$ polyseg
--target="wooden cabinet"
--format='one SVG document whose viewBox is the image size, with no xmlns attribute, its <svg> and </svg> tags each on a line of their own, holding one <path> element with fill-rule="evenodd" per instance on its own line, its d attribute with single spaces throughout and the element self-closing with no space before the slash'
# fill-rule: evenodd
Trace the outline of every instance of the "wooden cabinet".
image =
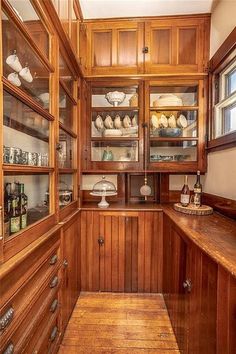
<svg viewBox="0 0 236 354">
<path fill-rule="evenodd" d="M 145 23 L 145 45 L 147 48 L 147 52 L 145 55 L 145 72 L 150 74 L 167 73 L 204 72 L 207 66 L 207 57 L 204 51 L 208 46 L 209 41 L 206 36 L 206 32 L 208 29 L 209 18 L 205 17 L 199 18 L 191 18 L 179 17 L 179 18 L 151 20 Z"/>
<path fill-rule="evenodd" d="M 217 343 L 217 335 L 216 337 L 218 323 L 217 316 L 223 316 L 222 323 L 226 320 L 224 313 L 218 314 L 219 300 L 221 303 L 221 295 L 218 291 L 219 287 L 218 282 L 218 267 L 216 263 L 192 243 L 170 220 L 167 216 L 164 216 L 164 236 L 163 285 L 163 291 L 167 307 L 180 350 L 184 353 L 216 353 Z M 230 316 L 233 315 L 231 311 Z"/>
<path fill-rule="evenodd" d="M 98 211 L 82 211 L 81 216 L 81 287 L 83 291 L 100 291 L 135 292 L 161 292 L 162 286 L 162 212 L 132 212 L 126 211 L 122 212 Z"/>
<path fill-rule="evenodd" d="M 80 243 L 79 220 L 78 211 L 70 220 L 66 222 L 62 229 L 62 238 L 63 260 L 63 278 L 61 296 L 61 300 L 62 304 L 61 309 L 62 325 L 63 331 L 66 326 L 74 307 L 79 295 L 80 289 Z"/>
<path fill-rule="evenodd" d="M 125 74 L 140 74 L 193 73 L 204 72 L 207 66 L 209 47 L 209 24 L 210 18 L 207 14 L 206 15 L 190 16 L 166 17 L 161 19 L 130 21 L 126 20 L 121 21 L 85 22 L 87 28 L 88 44 L 87 50 L 88 66 L 87 75 L 104 75 L 102 76 Z"/>
<path fill-rule="evenodd" d="M 143 55 L 142 51 L 143 43 L 143 30 L 144 24 L 133 20 L 131 21 L 106 21 L 94 23 L 86 23 L 87 31 L 88 45 L 87 49 L 88 69 L 88 75 L 109 75 L 126 73 L 131 74 L 143 73 Z"/>
</svg>

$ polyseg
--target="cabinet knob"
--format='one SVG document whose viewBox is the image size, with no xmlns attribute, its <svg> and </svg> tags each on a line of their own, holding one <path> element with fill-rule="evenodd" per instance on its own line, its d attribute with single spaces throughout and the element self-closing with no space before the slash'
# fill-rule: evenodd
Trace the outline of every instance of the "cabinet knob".
<svg viewBox="0 0 236 354">
<path fill-rule="evenodd" d="M 186 279 L 183 283 L 183 288 L 187 290 L 189 292 L 191 292 L 192 288 L 192 283 L 190 279 Z"/>
<path fill-rule="evenodd" d="M 50 341 L 53 342 L 56 338 L 58 332 L 58 328 L 59 327 L 55 326 L 52 331 L 50 337 Z"/>
<path fill-rule="evenodd" d="M 65 259 L 64 258 L 63 265 L 65 267 L 69 266 L 68 265 L 68 261 Z"/>
<path fill-rule="evenodd" d="M 105 242 L 103 238 L 101 237 L 99 237 L 98 242 L 101 247 L 104 243 Z"/>
<path fill-rule="evenodd" d="M 143 46 L 142 53 L 145 54 L 149 52 L 149 49 L 146 45 L 144 48 Z"/>
<path fill-rule="evenodd" d="M 58 301 L 56 298 L 52 303 L 50 308 L 50 312 L 54 313 L 56 310 L 58 306 Z"/>
</svg>

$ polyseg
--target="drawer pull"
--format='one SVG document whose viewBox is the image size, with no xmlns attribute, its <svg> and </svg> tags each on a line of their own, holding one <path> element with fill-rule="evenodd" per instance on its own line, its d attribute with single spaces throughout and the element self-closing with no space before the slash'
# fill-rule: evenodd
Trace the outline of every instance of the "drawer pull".
<svg viewBox="0 0 236 354">
<path fill-rule="evenodd" d="M 186 279 L 183 283 L 183 287 L 186 291 L 187 289 L 187 292 L 191 292 L 192 288 L 192 283 L 190 279 Z"/>
<path fill-rule="evenodd" d="M 11 307 L 10 307 L 3 316 L 0 317 L 0 330 L 3 330 L 9 325 L 13 318 L 14 314 L 14 309 Z"/>
<path fill-rule="evenodd" d="M 56 276 L 55 275 L 50 284 L 50 288 L 53 288 L 57 286 L 58 284 L 58 277 Z"/>
<path fill-rule="evenodd" d="M 53 265 L 57 263 L 58 259 L 58 258 L 57 254 L 56 254 L 52 256 L 50 260 L 50 265 Z"/>
<path fill-rule="evenodd" d="M 3 351 L 3 354 L 10 354 L 14 353 L 14 347 L 13 343 L 10 343 L 7 348 Z"/>
<path fill-rule="evenodd" d="M 58 328 L 59 327 L 55 326 L 52 331 L 50 337 L 50 341 L 53 342 L 56 338 L 58 332 Z"/>
<path fill-rule="evenodd" d="M 58 301 L 56 298 L 52 303 L 50 308 L 50 312 L 54 313 L 56 310 L 58 306 Z"/>
</svg>

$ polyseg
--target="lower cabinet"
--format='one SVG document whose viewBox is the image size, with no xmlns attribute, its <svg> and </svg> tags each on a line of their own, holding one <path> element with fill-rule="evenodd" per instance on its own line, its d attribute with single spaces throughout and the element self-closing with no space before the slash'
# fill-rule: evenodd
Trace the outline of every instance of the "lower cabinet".
<svg viewBox="0 0 236 354">
<path fill-rule="evenodd" d="M 176 337 L 181 353 L 198 354 L 206 353 L 209 354 L 231 354 L 236 353 L 236 279 L 215 262 L 195 245 L 190 240 L 165 214 L 164 217 L 164 229 L 163 242 L 164 246 L 163 263 L 163 292 L 169 314 Z"/>
<path fill-rule="evenodd" d="M 109 211 L 82 211 L 81 216 L 81 289 L 84 291 L 101 291 L 124 292 L 162 292 L 162 254 L 163 250 L 162 237 L 162 212 L 151 212 L 121 211 L 117 212 Z"/>
<path fill-rule="evenodd" d="M 79 217 L 77 212 L 62 228 L 62 251 L 63 255 L 62 276 L 61 303 L 61 308 L 62 328 L 65 329 L 71 314 L 78 298 L 80 290 L 80 242 L 79 221 Z"/>
</svg>

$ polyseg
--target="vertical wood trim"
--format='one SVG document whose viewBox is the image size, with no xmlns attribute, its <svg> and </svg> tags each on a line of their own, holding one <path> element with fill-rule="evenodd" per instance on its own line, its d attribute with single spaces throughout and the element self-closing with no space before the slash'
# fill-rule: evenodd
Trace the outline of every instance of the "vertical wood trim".
<svg viewBox="0 0 236 354">
<path fill-rule="evenodd" d="M 93 239 L 92 243 L 93 251 L 93 259 L 91 260 L 93 268 L 92 271 L 93 276 L 92 277 L 92 285 L 93 283 L 92 289 L 95 291 L 99 291 L 99 261 L 100 263 L 99 253 L 100 251 L 98 242 L 100 226 L 99 223 L 99 219 L 96 212 L 95 214 L 93 211 L 93 219 L 92 217 L 93 223 Z"/>
<path fill-rule="evenodd" d="M 136 217 L 131 217 L 132 228 L 131 241 L 132 242 L 131 246 L 132 262 L 131 266 L 132 272 L 131 287 L 131 291 L 133 292 L 137 292 L 138 288 L 138 218 Z"/>
<path fill-rule="evenodd" d="M 119 217 L 115 217 L 110 218 L 112 219 L 111 230 L 112 239 L 111 246 L 111 267 L 112 271 L 111 278 L 112 276 L 111 283 L 111 289 L 114 293 L 115 292 L 119 291 L 119 256 L 118 252 L 119 248 Z"/>
<path fill-rule="evenodd" d="M 99 281 L 100 287 L 99 285 L 100 291 L 105 291 L 105 242 L 103 246 L 99 246 L 99 267 L 98 269 L 100 277 Z M 100 222 L 100 226 L 99 231 L 100 229 L 99 237 L 103 237 L 106 243 L 105 234 L 105 216 L 101 215 L 99 215 Z"/>
<path fill-rule="evenodd" d="M 217 295 L 218 293 L 217 300 L 217 332 L 216 336 L 217 340 L 217 354 L 230 354 L 229 347 L 229 308 L 230 286 L 230 278 L 229 273 L 220 266 L 218 266 L 218 274 Z"/>
<path fill-rule="evenodd" d="M 87 276 L 87 249 L 86 245 L 87 225 L 87 213 L 90 213 L 88 212 L 83 212 L 82 210 L 81 215 L 81 289 L 85 291 L 86 289 L 87 291 L 87 280 L 86 282 Z"/>
<path fill-rule="evenodd" d="M 138 231 L 139 231 L 138 236 L 138 251 L 139 249 L 138 256 L 138 292 L 144 292 L 144 274 L 145 254 L 145 215 L 144 217 L 145 213 L 143 212 L 139 212 L 139 216 Z"/>
<path fill-rule="evenodd" d="M 131 292 L 132 290 L 132 217 L 124 217 L 125 219 L 125 292 Z"/>
<path fill-rule="evenodd" d="M 145 260 L 144 267 L 144 291 L 146 292 L 150 292 L 151 269 L 151 244 L 152 232 L 153 216 L 153 212 L 147 212 L 149 213 L 144 213 L 145 226 L 144 233 L 144 242 L 145 246 L 144 250 L 145 254 L 144 259 Z"/>
<path fill-rule="evenodd" d="M 119 252 L 118 256 L 119 262 L 119 291 L 124 292 L 125 290 L 125 218 L 121 216 L 119 218 Z"/>
</svg>

